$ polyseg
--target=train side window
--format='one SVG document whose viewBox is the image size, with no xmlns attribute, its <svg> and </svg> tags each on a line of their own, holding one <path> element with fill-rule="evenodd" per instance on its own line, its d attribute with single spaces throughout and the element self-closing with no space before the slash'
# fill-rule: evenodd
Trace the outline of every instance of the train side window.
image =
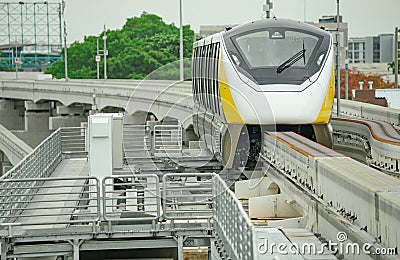
<svg viewBox="0 0 400 260">
<path fill-rule="evenodd" d="M 201 46 L 199 61 L 200 65 L 199 83 L 199 88 L 200 86 L 199 92 L 200 104 L 204 106 L 204 101 L 203 97 L 204 89 L 203 77 L 204 65 L 204 46 Z"/>
<path fill-rule="evenodd" d="M 217 105 L 218 107 L 216 96 L 217 95 L 216 91 L 215 76 L 215 71 L 216 67 L 215 60 L 216 48 L 216 44 L 215 42 L 212 46 L 211 64 L 212 68 L 210 81 L 212 86 L 212 95 L 213 109 L 213 113 L 216 114 L 217 112 Z"/>
<path fill-rule="evenodd" d="M 204 59 L 204 72 L 203 76 L 204 88 L 204 100 L 206 103 L 206 107 L 208 111 L 208 84 L 207 80 L 208 68 L 208 64 L 207 60 L 208 54 L 208 45 L 205 46 Z"/>
<path fill-rule="evenodd" d="M 198 55 L 199 49 L 197 46 L 194 51 L 194 60 L 193 65 L 194 63 L 193 70 L 193 83 L 192 83 L 194 87 L 194 97 L 197 102 L 198 102 L 198 95 L 197 97 L 198 91 Z"/>
<path fill-rule="evenodd" d="M 205 44 L 203 47 L 203 52 L 202 61 L 203 69 L 201 77 L 202 77 L 202 82 L 203 92 L 202 90 L 203 98 L 203 105 L 206 109 L 207 107 L 207 97 L 206 95 L 207 91 L 207 87 L 205 79 L 206 70 L 207 68 L 206 63 L 207 47 Z"/>
<path fill-rule="evenodd" d="M 216 64 L 214 72 L 215 74 L 215 80 L 216 94 L 217 102 L 216 100 L 218 114 L 221 116 L 222 116 L 222 112 L 220 108 L 221 104 L 219 88 L 219 77 L 218 79 L 219 71 L 219 62 L 220 48 L 220 44 L 219 41 L 216 45 L 215 62 Z"/>
<path fill-rule="evenodd" d="M 211 111 L 213 111 L 213 107 L 212 92 L 211 76 L 212 68 L 211 60 L 212 56 L 212 44 L 209 45 L 208 62 L 208 75 L 207 80 L 209 88 L 208 96 L 210 108 Z"/>
<path fill-rule="evenodd" d="M 214 66 L 213 60 L 214 50 L 214 44 L 213 42 L 210 46 L 209 65 L 209 71 L 208 80 L 210 88 L 210 95 L 211 109 L 212 113 L 215 113 L 215 109 L 214 90 L 213 78 Z"/>
</svg>

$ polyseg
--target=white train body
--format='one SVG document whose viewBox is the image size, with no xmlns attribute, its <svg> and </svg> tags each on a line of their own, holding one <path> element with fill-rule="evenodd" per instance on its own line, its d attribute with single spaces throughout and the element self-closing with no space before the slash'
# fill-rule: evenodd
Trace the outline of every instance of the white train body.
<svg viewBox="0 0 400 260">
<path fill-rule="evenodd" d="M 253 158 L 258 156 L 259 148 L 252 147 L 256 142 L 260 143 L 263 129 L 290 130 L 296 131 L 312 139 L 329 144 L 326 125 L 329 123 L 334 95 L 333 44 L 329 33 L 311 25 L 284 19 L 268 19 L 245 24 L 224 32 L 213 35 L 194 43 L 193 52 L 193 91 L 195 104 L 194 128 L 197 134 L 203 138 L 209 149 L 229 167 L 234 166 L 236 160 L 243 166 L 246 155 Z"/>
</svg>

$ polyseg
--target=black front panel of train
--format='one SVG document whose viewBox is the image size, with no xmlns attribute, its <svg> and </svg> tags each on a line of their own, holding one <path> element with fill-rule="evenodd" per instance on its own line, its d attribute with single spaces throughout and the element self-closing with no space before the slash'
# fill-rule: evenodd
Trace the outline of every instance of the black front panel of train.
<svg viewBox="0 0 400 260">
<path fill-rule="evenodd" d="M 304 28 L 282 27 L 265 27 L 263 28 L 254 28 L 251 30 L 243 30 L 235 31 L 225 34 L 224 38 L 227 49 L 232 61 L 240 72 L 252 80 L 259 85 L 276 84 L 292 84 L 299 85 L 319 71 L 326 59 L 328 53 L 330 42 L 330 37 L 323 32 L 319 34 L 318 31 L 310 30 L 305 30 Z"/>
</svg>

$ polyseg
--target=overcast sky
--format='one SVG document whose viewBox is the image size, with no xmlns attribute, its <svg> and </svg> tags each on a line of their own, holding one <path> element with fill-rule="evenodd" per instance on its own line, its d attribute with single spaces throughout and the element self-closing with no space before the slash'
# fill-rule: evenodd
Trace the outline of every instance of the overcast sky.
<svg viewBox="0 0 400 260">
<path fill-rule="evenodd" d="M 179 0 L 66 0 L 66 18 L 68 34 L 68 42 L 81 41 L 85 35 L 98 35 L 105 23 L 109 29 L 120 29 L 128 17 L 138 16 L 144 11 L 159 15 L 168 23 L 173 22 L 179 26 Z M 197 33 L 201 25 L 211 25 L 238 24 L 262 18 L 263 13 L 261 9 L 266 0 L 182 0 L 183 6 L 183 24 L 189 24 Z M 395 25 L 400 26 L 400 0 L 340 0 L 340 13 L 344 16 L 344 20 L 349 23 L 349 37 L 376 35 L 380 33 L 393 33 Z M 323 15 L 336 14 L 336 0 L 272 0 L 274 5 L 272 12 L 276 17 L 293 19 L 302 21 L 306 20 L 315 22 Z"/>
</svg>

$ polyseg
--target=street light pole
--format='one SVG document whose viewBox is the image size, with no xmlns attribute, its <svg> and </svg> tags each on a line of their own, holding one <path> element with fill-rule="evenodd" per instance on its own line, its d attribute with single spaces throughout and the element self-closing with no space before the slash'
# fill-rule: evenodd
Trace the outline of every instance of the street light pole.
<svg viewBox="0 0 400 260">
<path fill-rule="evenodd" d="M 107 80 L 107 68 L 106 57 L 108 53 L 107 54 L 106 42 L 107 38 L 106 33 L 106 27 L 104 24 L 104 34 L 103 38 L 104 42 L 104 48 L 103 52 L 104 58 L 104 80 Z"/>
<path fill-rule="evenodd" d="M 399 31 L 397 26 L 395 29 L 395 44 L 394 42 L 395 48 L 394 66 L 395 80 L 395 88 L 398 88 L 398 72 L 399 74 L 398 67 L 398 60 L 399 52 L 398 54 L 399 45 L 398 43 L 399 39 L 398 37 Z"/>
<path fill-rule="evenodd" d="M 64 0 L 62 2 L 62 9 L 63 23 L 64 31 L 63 35 L 64 41 L 64 54 L 65 72 L 65 80 L 68 81 L 68 63 L 67 46 L 67 34 L 66 23 L 64 13 L 65 7 L 66 5 Z"/>
<path fill-rule="evenodd" d="M 99 64 L 100 62 L 96 60 L 96 61 L 97 65 L 97 79 L 101 78 L 100 77 L 100 68 Z M 97 60 L 97 57 L 101 57 L 99 55 L 99 37 L 97 37 L 97 45 L 96 54 L 96 58 Z"/>
<path fill-rule="evenodd" d="M 340 75 L 339 56 L 339 43 L 340 37 L 339 33 L 340 25 L 339 18 L 340 20 L 339 7 L 339 0 L 337 0 L 337 18 L 336 16 L 337 22 L 336 43 L 336 62 L 337 80 L 337 115 L 339 118 L 340 114 L 340 91 Z"/>
<path fill-rule="evenodd" d="M 346 58 L 345 69 L 345 98 L 346 100 L 350 99 L 348 97 L 348 90 L 349 78 L 349 74 L 348 61 Z"/>
<path fill-rule="evenodd" d="M 16 41 L 15 54 L 16 52 L 15 57 L 15 61 L 14 59 L 15 64 L 16 76 L 16 80 L 18 80 L 18 68 L 19 70 L 18 65 L 19 62 L 18 55 L 17 43 Z"/>
<path fill-rule="evenodd" d="M 183 55 L 183 33 L 182 16 L 182 0 L 179 0 L 180 8 L 180 80 L 183 81 L 184 79 L 184 72 Z"/>
</svg>

